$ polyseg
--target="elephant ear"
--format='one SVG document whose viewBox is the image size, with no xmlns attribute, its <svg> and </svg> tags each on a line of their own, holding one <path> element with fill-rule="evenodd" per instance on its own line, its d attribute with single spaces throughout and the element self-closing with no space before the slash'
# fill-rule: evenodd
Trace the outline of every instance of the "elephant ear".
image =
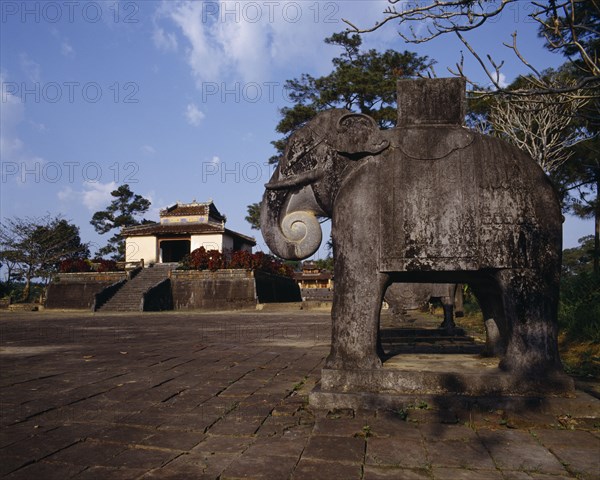
<svg viewBox="0 0 600 480">
<path fill-rule="evenodd" d="M 292 135 L 289 140 L 284 154 L 280 162 L 283 174 L 288 175 L 302 171 L 310 170 L 315 167 L 315 159 L 310 158 L 307 154 L 317 146 L 323 140 L 311 128 L 303 128 Z"/>
<path fill-rule="evenodd" d="M 379 127 L 374 119 L 364 114 L 349 113 L 343 116 L 338 120 L 335 137 L 332 145 L 339 153 L 352 159 L 359 159 L 369 155 L 374 155 L 378 154 L 389 147 L 389 141 L 384 139 Z"/>
</svg>

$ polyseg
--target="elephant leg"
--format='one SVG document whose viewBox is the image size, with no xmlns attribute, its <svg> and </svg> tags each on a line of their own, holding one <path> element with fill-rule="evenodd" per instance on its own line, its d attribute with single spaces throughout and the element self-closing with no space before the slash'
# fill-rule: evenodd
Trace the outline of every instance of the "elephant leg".
<svg viewBox="0 0 600 480">
<path fill-rule="evenodd" d="M 502 293 L 499 284 L 493 279 L 487 279 L 470 285 L 479 303 L 482 312 L 486 334 L 486 341 L 483 356 L 503 358 L 506 350 L 506 344 L 508 340 L 508 333 L 505 318 Z"/>
<path fill-rule="evenodd" d="M 454 298 L 454 302 L 455 312 L 454 310 L 455 317 L 464 317 L 464 301 L 463 284 L 456 284 L 455 287 Z"/>
<path fill-rule="evenodd" d="M 487 318 L 484 322 L 484 324 L 486 335 L 486 340 L 485 349 L 482 356 L 493 357 L 499 357 L 504 355 L 505 351 L 505 345 L 502 339 L 496 320 L 492 317 L 487 316 Z"/>
<path fill-rule="evenodd" d="M 443 308 L 444 318 L 440 328 L 446 330 L 450 332 L 454 330 L 456 326 L 454 320 L 454 304 L 453 299 L 449 296 L 439 297 Z"/>
<path fill-rule="evenodd" d="M 331 351 L 326 363 L 326 368 L 351 369 L 371 369 L 381 367 L 383 351 L 379 338 L 379 329 L 380 311 L 384 293 L 389 281 L 388 275 L 376 272 L 375 275 L 359 274 L 355 271 L 351 274 L 344 272 L 336 272 L 336 285 L 332 310 L 332 342 Z"/>
<path fill-rule="evenodd" d="M 557 316 L 559 287 L 558 282 L 559 275 L 545 275 L 541 272 L 529 269 L 517 269 L 513 270 L 501 270 L 496 274 L 503 296 L 503 303 L 508 333 L 508 341 L 505 355 L 500 364 L 502 368 L 525 378 L 529 378 L 552 371 L 560 371 L 562 368 L 559 357 L 557 341 Z"/>
</svg>

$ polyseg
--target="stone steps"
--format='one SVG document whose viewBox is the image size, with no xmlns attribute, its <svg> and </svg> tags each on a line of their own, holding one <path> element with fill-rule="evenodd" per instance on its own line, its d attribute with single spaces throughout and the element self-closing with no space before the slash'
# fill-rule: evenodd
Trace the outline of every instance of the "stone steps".
<svg viewBox="0 0 600 480">
<path fill-rule="evenodd" d="M 163 280 L 168 278 L 170 272 L 173 266 L 156 266 L 142 270 L 139 274 L 129 281 L 107 302 L 98 310 L 103 311 L 140 311 L 142 307 L 142 298 L 144 293 L 149 289 Z"/>
<path fill-rule="evenodd" d="M 387 356 L 391 357 L 401 354 L 434 354 L 438 353 L 451 354 L 482 354 L 485 345 L 477 342 L 461 328 L 455 328 L 451 330 L 440 328 L 441 320 L 431 316 L 413 312 L 409 318 L 410 322 L 397 322 L 391 317 L 386 317 L 387 325 L 380 330 L 382 345 Z"/>
</svg>

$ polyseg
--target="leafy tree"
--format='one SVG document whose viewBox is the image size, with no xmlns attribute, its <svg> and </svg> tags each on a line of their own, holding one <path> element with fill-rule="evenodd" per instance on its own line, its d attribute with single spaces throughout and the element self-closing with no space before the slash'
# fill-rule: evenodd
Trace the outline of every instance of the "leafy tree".
<svg viewBox="0 0 600 480">
<path fill-rule="evenodd" d="M 14 249 L 14 237 L 12 236 L 12 232 L 5 231 L 4 227 L 2 227 L 2 251 L 0 251 L 0 256 L 1 266 L 6 268 L 6 286 L 10 287 L 13 281 L 16 280 L 19 262 L 19 251 Z"/>
<path fill-rule="evenodd" d="M 593 260 L 593 270 L 596 274 L 600 274 L 600 202 L 598 196 L 600 189 L 600 138 L 597 131 L 595 137 L 574 147 L 574 157 L 565 164 L 552 176 L 562 192 L 564 209 L 582 218 L 594 218 L 593 248 L 590 252 Z"/>
<path fill-rule="evenodd" d="M 104 210 L 94 213 L 91 222 L 97 232 L 101 234 L 105 234 L 113 230 L 119 229 L 109 240 L 107 245 L 98 250 L 98 254 L 102 256 L 109 255 L 115 260 L 125 260 L 125 241 L 120 233 L 120 228 L 149 223 L 153 223 L 143 219 L 139 221 L 136 217 L 147 212 L 151 204 L 150 201 L 131 191 L 129 185 L 125 184 L 120 186 L 115 190 L 110 193 L 113 199 L 108 207 Z"/>
<path fill-rule="evenodd" d="M 21 300 L 29 300 L 32 279 L 40 277 L 45 285 L 57 271 L 60 263 L 65 260 L 89 256 L 89 249 L 87 244 L 81 242 L 79 234 L 79 228 L 59 216 L 53 217 L 48 214 L 44 217 L 34 218 L 20 218 L 16 217 L 8 220 L 0 226 L 0 241 L 3 259 L 11 262 L 13 271 L 25 280 L 25 284 Z M 8 282 L 12 281 L 9 277 Z"/>
<path fill-rule="evenodd" d="M 362 41 L 360 35 L 344 32 L 334 34 L 325 40 L 326 44 L 341 47 L 343 52 L 332 60 L 333 70 L 330 74 L 316 78 L 309 74 L 303 74 L 298 78 L 286 81 L 286 90 L 294 105 L 280 109 L 281 119 L 275 130 L 285 136 L 273 142 L 278 154 L 271 158 L 270 163 L 277 163 L 291 134 L 321 111 L 332 108 L 345 108 L 353 111 L 371 115 L 383 129 L 394 126 L 397 118 L 396 97 L 396 83 L 398 79 L 414 77 L 425 73 L 435 63 L 426 56 L 421 56 L 409 51 L 399 52 L 388 50 L 382 53 L 375 50 L 361 51 Z"/>
<path fill-rule="evenodd" d="M 592 342 L 597 345 L 600 340 L 600 275 L 587 271 L 583 271 L 576 275 L 565 276 L 561 282 L 561 294 L 558 318 L 560 328 L 572 340 Z"/>
<path fill-rule="evenodd" d="M 593 269 L 594 239 L 594 235 L 589 235 L 578 239 L 579 246 L 563 250 L 562 272 L 564 277 L 572 276 L 580 274 L 584 272 L 591 273 Z"/>
<path fill-rule="evenodd" d="M 330 272 L 333 272 L 334 266 L 334 261 L 333 257 L 329 256 L 325 259 L 319 259 L 314 262 L 317 268 L 321 270 L 326 270 Z"/>
<path fill-rule="evenodd" d="M 244 218 L 250 225 L 252 230 L 260 230 L 260 216 L 261 202 L 257 202 L 259 203 L 254 203 L 247 206 L 247 211 L 248 215 Z"/>
</svg>

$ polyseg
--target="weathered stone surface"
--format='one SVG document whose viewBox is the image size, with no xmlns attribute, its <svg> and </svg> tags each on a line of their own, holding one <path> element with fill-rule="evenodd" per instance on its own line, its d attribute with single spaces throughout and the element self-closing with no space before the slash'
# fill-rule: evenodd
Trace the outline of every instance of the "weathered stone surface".
<svg viewBox="0 0 600 480">
<path fill-rule="evenodd" d="M 523 471 L 567 476 L 568 473 L 555 456 L 539 444 L 533 436 L 527 432 L 509 430 L 507 431 L 480 431 L 479 436 L 492 457 L 496 466 L 503 470 Z"/>
<path fill-rule="evenodd" d="M 428 464 L 427 454 L 423 443 L 418 441 L 412 441 L 408 442 L 402 438 L 372 438 L 367 441 L 366 464 L 377 466 L 393 466 L 407 468 L 426 468 Z"/>
<path fill-rule="evenodd" d="M 381 131 L 373 118 L 341 109 L 322 112 L 290 137 L 283 158 L 266 187 L 261 210 L 261 230 L 268 245 L 279 257 L 295 259 L 311 256 L 320 243 L 319 215 L 332 218 L 336 286 L 332 311 L 332 345 L 326 368 L 333 370 L 367 372 L 381 368 L 383 352 L 378 341 L 380 305 L 386 290 L 391 283 L 468 283 L 479 300 L 485 319 L 494 321 L 499 333 L 492 349 L 500 355 L 500 368 L 514 378 L 506 387 L 530 383 L 529 392 L 546 379 L 560 377 L 562 371 L 557 344 L 557 312 L 561 249 L 562 218 L 558 198 L 548 178 L 532 158 L 506 142 L 465 129 L 462 125 L 464 113 L 464 79 L 434 79 L 398 83 L 399 122 L 396 128 Z M 551 382 L 558 392 L 572 390 L 572 382 L 560 381 Z"/>
<path fill-rule="evenodd" d="M 106 314 L 50 312 L 18 313 L 0 317 L 0 473 L 8 479 L 196 479 L 282 478 L 287 479 L 437 479 L 435 478 L 596 479 L 600 401 L 579 391 L 575 397 L 550 397 L 536 401 L 521 397 L 507 399 L 433 395 L 404 396 L 404 403 L 373 410 L 317 410 L 307 405 L 308 386 L 318 376 L 329 346 L 320 339 L 329 321 L 328 315 L 291 310 L 285 313 L 242 312 L 230 313 Z M 220 424 L 241 427 L 237 432 L 217 436 L 211 432 Z M 564 424 L 577 430 L 559 429 L 563 420 L 588 422 Z M 245 424 L 253 428 L 262 421 L 256 433 L 244 434 Z M 221 397 L 229 387 L 237 396 Z M 454 424 L 446 424 L 449 412 L 455 416 Z M 530 413 L 526 424 L 515 419 Z M 255 381 L 266 382 L 257 391 Z M 431 325 L 437 325 L 438 320 L 429 316 Z"/>
<path fill-rule="evenodd" d="M 329 480 L 335 478 L 343 478 L 349 480 L 361 480 L 361 469 L 359 465 L 347 464 L 341 464 L 335 461 L 323 461 L 302 458 L 292 476 L 292 480 Z"/>
<path fill-rule="evenodd" d="M 257 271 L 236 270 L 204 271 L 175 271 L 171 273 L 172 291 L 174 308 L 178 310 L 195 309 L 220 310 L 228 310 L 254 307 L 257 303 L 278 302 L 301 302 L 300 291 L 296 283 L 289 278 Z"/>
<path fill-rule="evenodd" d="M 573 390 L 573 383 L 570 378 L 559 374 L 549 375 L 539 380 L 534 379 L 524 382 L 520 378 L 496 368 L 496 362 L 470 355 L 455 354 L 452 359 L 454 366 L 453 371 L 449 371 L 445 362 L 444 354 L 407 354 L 387 360 L 381 369 L 359 370 L 323 368 L 322 372 L 321 387 L 323 391 L 387 393 L 401 394 L 457 394 L 479 396 L 501 395 L 505 392 L 533 397 L 558 391 Z"/>
<path fill-rule="evenodd" d="M 174 270 L 171 275 L 174 309 L 226 309 L 250 307 L 256 305 L 256 296 L 254 280 L 252 273 L 244 270 L 219 271 L 215 272 L 203 271 L 180 271 Z"/>
<path fill-rule="evenodd" d="M 74 273 L 60 274 L 52 281 L 48 287 L 47 296 L 45 307 L 53 309 L 90 309 L 94 302 L 94 296 L 109 286 L 127 278 L 126 272 L 108 272 L 104 273 Z"/>
<path fill-rule="evenodd" d="M 421 125 L 429 126 L 434 125 L 462 124 L 466 113 L 465 102 L 456 100 L 464 97 L 465 83 L 463 79 L 447 78 L 441 78 L 432 82 L 425 79 L 409 80 L 398 80 L 398 118 L 397 123 L 398 127 Z"/>
</svg>

